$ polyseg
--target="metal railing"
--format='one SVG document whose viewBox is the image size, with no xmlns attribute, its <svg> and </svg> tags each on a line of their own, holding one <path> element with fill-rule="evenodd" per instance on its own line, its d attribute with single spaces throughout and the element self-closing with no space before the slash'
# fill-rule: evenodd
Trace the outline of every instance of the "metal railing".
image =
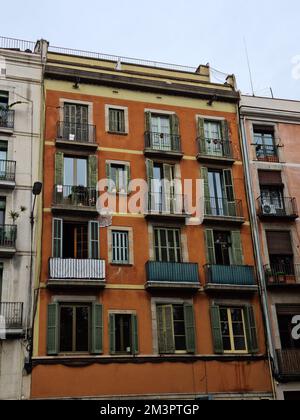
<svg viewBox="0 0 300 420">
<path fill-rule="evenodd" d="M 16 173 L 16 161 L 0 160 L 0 181 L 8 181 L 13 182 L 15 181 Z"/>
<path fill-rule="evenodd" d="M 190 263 L 182 263 L 160 262 L 148 262 L 146 265 L 147 282 L 174 283 L 186 283 L 200 287 L 200 282 L 199 275 L 198 264 Z"/>
<path fill-rule="evenodd" d="M 201 138 L 199 137 L 197 138 L 199 154 L 201 156 L 214 158 L 219 159 L 221 158 L 234 159 L 234 156 L 232 142 L 228 141 L 224 141 L 219 139 L 215 139 Z"/>
<path fill-rule="evenodd" d="M 0 49 L 6 49 L 19 51 L 28 52 L 34 52 L 35 46 L 35 42 L 17 39 L 14 38 L 0 37 Z"/>
<path fill-rule="evenodd" d="M 171 152 L 182 152 L 181 145 L 181 136 L 172 134 L 165 133 L 151 132 L 145 132 L 145 148 L 150 149 L 154 151 Z"/>
<path fill-rule="evenodd" d="M 150 192 L 148 195 L 148 212 L 151 214 L 159 214 L 182 215 L 187 215 L 186 196 L 182 194 L 176 194 L 154 193 Z"/>
<path fill-rule="evenodd" d="M 213 197 L 205 199 L 205 216 L 223 218 L 221 217 L 232 218 L 244 218 L 243 209 L 243 205 L 242 200 L 229 201 L 225 198 L 218 198 Z"/>
<path fill-rule="evenodd" d="M 105 261 L 98 259 L 68 259 L 50 258 L 49 265 L 50 279 L 69 280 L 105 280 L 106 276 L 105 269 Z"/>
<path fill-rule="evenodd" d="M 234 265 L 230 266 L 216 265 L 208 265 L 210 264 L 204 266 L 205 271 L 206 275 L 206 283 L 209 284 L 227 285 L 242 286 L 256 286 L 255 271 L 254 266 L 238 266 Z"/>
<path fill-rule="evenodd" d="M 0 247 L 9 248 L 15 248 L 17 235 L 17 226 L 15 225 L 0 225 Z"/>
<path fill-rule="evenodd" d="M 96 142 L 96 126 L 88 124 L 78 124 L 63 122 L 58 122 L 57 127 L 57 139 L 72 142 L 86 143 L 95 144 Z"/>
<path fill-rule="evenodd" d="M 257 199 L 258 205 L 258 212 L 259 216 L 278 217 L 293 217 L 297 218 L 299 216 L 296 198 L 290 197 L 282 197 L 277 200 L 272 202 L 266 198 L 260 197 Z"/>
<path fill-rule="evenodd" d="M 4 328 L 4 333 L 6 329 L 22 329 L 23 323 L 23 303 L 8 303 L 4 302 L 4 303 L 0 302 L 0 316 L 2 317 L 2 321 L 1 323 Z"/>
<path fill-rule="evenodd" d="M 54 190 L 54 196 L 53 201 L 55 205 L 60 205 L 76 207 L 96 207 L 97 201 L 97 189 L 93 188 L 81 186 L 75 186 L 55 185 Z"/>
<path fill-rule="evenodd" d="M 262 161 L 279 163 L 278 151 L 276 146 L 275 145 L 271 146 L 263 145 L 255 145 L 256 155 L 257 160 Z"/>
<path fill-rule="evenodd" d="M 278 361 L 280 375 L 288 378 L 292 378 L 295 377 L 300 378 L 300 348 L 299 350 L 295 349 L 286 349 L 284 350 L 276 350 Z"/>
<path fill-rule="evenodd" d="M 0 109 L 0 128 L 10 129 L 14 129 L 14 121 L 15 111 L 13 110 Z"/>
<path fill-rule="evenodd" d="M 264 267 L 265 271 L 266 280 L 269 285 L 291 284 L 295 284 L 300 283 L 300 264 L 294 264 L 288 261 L 283 261 L 282 263 L 267 265 Z"/>
</svg>

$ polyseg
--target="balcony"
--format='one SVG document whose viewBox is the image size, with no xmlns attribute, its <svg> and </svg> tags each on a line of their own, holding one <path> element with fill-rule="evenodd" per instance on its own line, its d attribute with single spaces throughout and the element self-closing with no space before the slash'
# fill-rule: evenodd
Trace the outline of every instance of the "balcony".
<svg viewBox="0 0 300 420">
<path fill-rule="evenodd" d="M 7 134 L 12 134 L 14 129 L 14 125 L 15 111 L 13 110 L 0 109 L 0 132 Z"/>
<path fill-rule="evenodd" d="M 257 161 L 273 163 L 279 163 L 279 159 L 277 147 L 273 145 L 255 145 L 256 157 Z"/>
<path fill-rule="evenodd" d="M 16 185 L 15 181 L 16 175 L 16 161 L 0 160 L 0 188 L 5 189 L 14 189 Z"/>
<path fill-rule="evenodd" d="M 279 368 L 279 372 L 280 378 L 283 382 L 294 381 L 300 381 L 300 350 L 294 349 L 288 349 L 286 350 L 277 350 L 277 356 Z"/>
<path fill-rule="evenodd" d="M 222 224 L 227 222 L 231 224 L 235 224 L 242 225 L 245 221 L 243 210 L 243 205 L 242 200 L 229 201 L 225 198 L 218 198 L 212 197 L 209 199 L 205 199 L 204 208 L 204 222 L 215 223 L 222 223 Z"/>
<path fill-rule="evenodd" d="M 163 133 L 153 132 L 145 132 L 145 147 L 144 152 L 145 156 L 153 157 L 172 158 L 170 159 L 182 160 L 183 154 L 181 147 L 181 136 L 177 135 Z"/>
<path fill-rule="evenodd" d="M 189 216 L 186 210 L 186 199 L 185 195 L 181 194 L 173 194 L 153 193 L 149 193 L 147 206 L 148 210 L 145 215 L 146 219 L 153 220 L 175 221 L 185 223 L 186 218 Z"/>
<path fill-rule="evenodd" d="M 97 191 L 95 188 L 91 188 L 82 186 L 71 186 L 55 185 L 54 189 L 54 193 L 52 209 L 54 211 L 63 212 L 67 212 L 86 213 L 96 215 L 97 211 L 96 204 L 97 206 Z"/>
<path fill-rule="evenodd" d="M 17 227 L 16 225 L 0 225 L 0 257 L 3 258 L 10 258 L 14 256 L 16 252 Z"/>
<path fill-rule="evenodd" d="M 242 292 L 254 292 L 258 291 L 258 287 L 256 281 L 255 272 L 254 267 L 250 266 L 233 266 L 211 265 L 204 266 L 206 278 L 206 283 L 205 290 L 219 290 L 223 291 L 230 290 L 228 291 L 236 290 Z"/>
<path fill-rule="evenodd" d="M 257 200 L 258 206 L 258 215 L 260 219 L 264 219 L 269 221 L 274 220 L 296 220 L 299 216 L 296 198 L 287 197 L 283 198 L 277 200 L 277 202 L 271 203 L 265 199 L 260 196 Z"/>
<path fill-rule="evenodd" d="M 224 164 L 228 164 L 232 165 L 236 161 L 237 157 L 235 155 L 233 151 L 233 146 L 231 141 L 225 141 L 217 139 L 216 140 L 210 139 L 197 138 L 198 149 L 197 160 L 200 162 L 211 162 L 215 161 Z"/>
<path fill-rule="evenodd" d="M 146 289 L 182 289 L 198 291 L 201 286 L 199 277 L 198 264 L 186 263 L 151 262 L 146 263 L 146 272 L 147 278 Z"/>
<path fill-rule="evenodd" d="M 8 338 L 12 336 L 22 335 L 23 331 L 23 303 L 4 303 L 0 302 L 0 340 Z"/>
<path fill-rule="evenodd" d="M 56 145 L 66 148 L 79 148 L 82 150 L 83 146 L 90 150 L 94 150 L 98 148 L 98 145 L 96 141 L 96 126 L 87 124 L 77 124 L 65 122 L 58 122 L 57 127 L 57 134 Z"/>
<path fill-rule="evenodd" d="M 267 286 L 271 288 L 272 287 L 300 287 L 300 264 L 285 264 L 283 265 L 279 265 L 265 266 L 265 274 Z"/>
<path fill-rule="evenodd" d="M 48 287 L 89 287 L 104 288 L 106 283 L 106 268 L 104 260 L 92 259 L 67 259 L 51 258 L 49 262 L 49 274 Z"/>
</svg>

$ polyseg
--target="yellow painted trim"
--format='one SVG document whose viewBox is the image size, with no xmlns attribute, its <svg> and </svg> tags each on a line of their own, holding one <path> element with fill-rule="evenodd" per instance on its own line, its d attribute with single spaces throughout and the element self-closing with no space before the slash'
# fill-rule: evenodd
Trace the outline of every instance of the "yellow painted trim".
<svg viewBox="0 0 300 420">
<path fill-rule="evenodd" d="M 145 290 L 145 288 L 144 286 L 134 285 L 129 285 L 109 284 L 107 285 L 106 285 L 105 289 L 112 290 Z"/>
<path fill-rule="evenodd" d="M 100 147 L 99 146 L 98 151 L 108 152 L 119 153 L 123 153 L 137 155 L 143 155 L 143 151 L 131 150 L 127 149 L 113 148 Z"/>
<path fill-rule="evenodd" d="M 45 141 L 45 145 L 48 146 L 55 146 L 55 142 L 53 141 L 54 142 L 50 141 Z"/>
<path fill-rule="evenodd" d="M 184 157 L 183 155 L 183 160 L 195 161 L 198 159 L 194 156 L 190 156 L 186 155 Z"/>
<path fill-rule="evenodd" d="M 43 211 L 45 213 L 51 213 L 51 209 L 49 208 L 44 208 Z"/>
<path fill-rule="evenodd" d="M 144 218 L 145 216 L 144 214 L 126 213 L 114 213 L 113 216 L 116 217 L 120 217 L 137 218 Z"/>
</svg>

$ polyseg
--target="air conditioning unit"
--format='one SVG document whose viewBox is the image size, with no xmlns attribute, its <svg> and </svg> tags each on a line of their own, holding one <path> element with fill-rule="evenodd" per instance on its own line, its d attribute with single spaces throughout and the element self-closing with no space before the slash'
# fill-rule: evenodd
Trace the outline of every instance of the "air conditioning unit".
<svg viewBox="0 0 300 420">
<path fill-rule="evenodd" d="M 267 204 L 263 204 L 262 210 L 263 208 L 263 214 L 266 215 L 276 215 L 277 213 L 276 207 L 275 205 Z"/>
</svg>

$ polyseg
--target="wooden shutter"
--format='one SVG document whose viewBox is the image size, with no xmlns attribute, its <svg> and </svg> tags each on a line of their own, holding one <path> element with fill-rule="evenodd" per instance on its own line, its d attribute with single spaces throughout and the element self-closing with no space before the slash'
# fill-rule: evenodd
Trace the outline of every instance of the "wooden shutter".
<svg viewBox="0 0 300 420">
<path fill-rule="evenodd" d="M 230 216 L 234 217 L 237 215 L 237 211 L 235 199 L 234 189 L 232 171 L 231 169 L 227 169 L 223 171 L 224 181 L 225 190 L 227 201 L 227 212 L 228 216 Z"/>
<path fill-rule="evenodd" d="M 59 352 L 59 324 L 58 326 L 59 318 L 59 307 L 58 303 L 48 304 L 47 330 L 47 354 L 50 355 L 57 355 Z"/>
<path fill-rule="evenodd" d="M 233 265 L 244 265 L 244 260 L 242 244 L 241 235 L 240 231 L 232 231 L 231 234 L 232 247 L 233 261 Z"/>
<path fill-rule="evenodd" d="M 266 171 L 260 170 L 258 171 L 259 181 L 261 186 L 282 186 L 283 182 L 282 181 L 282 175 L 280 171 Z"/>
<path fill-rule="evenodd" d="M 210 193 L 208 175 L 208 168 L 204 167 L 202 167 L 201 170 L 201 178 L 203 179 L 204 183 L 204 207 L 205 215 L 210 215 L 211 213 L 211 208 Z"/>
<path fill-rule="evenodd" d="M 63 185 L 64 183 L 64 153 L 60 152 L 57 152 L 55 155 L 55 185 Z"/>
<path fill-rule="evenodd" d="M 64 220 L 55 218 L 53 219 L 52 228 L 52 254 L 53 258 L 62 258 L 63 252 L 63 221 Z"/>
<path fill-rule="evenodd" d="M 131 318 L 132 337 L 132 352 L 135 356 L 136 355 L 139 353 L 139 349 L 138 332 L 138 322 L 137 317 L 136 315 L 132 315 Z"/>
<path fill-rule="evenodd" d="M 205 238 L 206 250 L 206 254 L 207 264 L 214 265 L 216 264 L 215 248 L 214 239 L 214 231 L 210 229 L 206 229 L 208 230 L 205 230 Z"/>
<path fill-rule="evenodd" d="M 152 201 L 155 202 L 155 198 L 153 201 L 151 197 L 152 189 L 152 180 L 154 176 L 154 164 L 152 160 L 147 159 L 146 162 L 147 181 L 148 183 L 148 194 L 146 198 L 145 202 L 148 203 L 148 208 L 149 210 L 152 209 Z"/>
<path fill-rule="evenodd" d="M 194 310 L 193 305 L 189 304 L 185 304 L 184 307 L 185 330 L 186 340 L 186 349 L 188 353 L 195 353 L 196 346 L 195 337 L 195 327 Z"/>
<path fill-rule="evenodd" d="M 170 354 L 175 353 L 175 344 L 173 326 L 173 309 L 172 305 L 167 305 L 163 306 L 158 306 L 157 309 L 158 336 L 159 350 L 159 354 Z"/>
<path fill-rule="evenodd" d="M 228 122 L 227 120 L 223 120 L 221 123 L 222 136 L 222 140 L 226 142 L 228 142 L 230 140 L 229 131 L 229 127 Z"/>
<path fill-rule="evenodd" d="M 202 118 L 198 117 L 197 122 L 197 136 L 199 144 L 199 150 L 201 153 L 206 154 L 207 152 L 207 141 L 205 137 L 205 120 Z"/>
<path fill-rule="evenodd" d="M 163 198 L 163 210 L 167 212 L 173 211 L 174 205 L 174 198 L 172 193 L 173 189 L 172 183 L 173 179 L 173 166 L 168 164 L 163 164 L 164 176 L 163 195 L 162 200 Z"/>
<path fill-rule="evenodd" d="M 127 181 L 127 191 L 128 193 L 132 192 L 130 190 L 131 174 L 131 166 L 129 165 L 125 165 L 125 170 Z"/>
<path fill-rule="evenodd" d="M 293 247 L 291 237 L 291 235 L 289 231 L 267 231 L 266 233 L 267 237 L 268 249 L 270 255 L 293 255 Z"/>
<path fill-rule="evenodd" d="M 221 326 L 220 311 L 219 307 L 214 305 L 210 308 L 211 320 L 212 328 L 212 332 L 214 348 L 214 352 L 217 354 L 222 354 L 224 353 L 223 346 L 223 342 Z"/>
<path fill-rule="evenodd" d="M 115 318 L 115 314 L 109 314 L 109 334 L 110 340 L 109 338 L 110 348 L 110 354 L 114 355 L 116 352 L 116 331 Z"/>
<path fill-rule="evenodd" d="M 99 231 L 99 225 L 98 221 L 89 221 L 89 258 L 94 259 L 99 259 L 100 250 Z"/>
<path fill-rule="evenodd" d="M 112 178 L 111 163 L 106 163 L 106 177 L 108 181 L 108 192 L 112 192 L 113 190 L 112 185 L 110 185 L 110 181 L 113 181 Z"/>
<path fill-rule="evenodd" d="M 100 304 L 95 304 L 95 302 L 92 306 L 92 346 L 91 353 L 94 354 L 101 354 L 103 351 L 103 306 Z"/>
<path fill-rule="evenodd" d="M 145 130 L 146 132 L 150 132 L 152 131 L 151 122 L 151 112 L 145 112 Z"/>
<path fill-rule="evenodd" d="M 246 333 L 248 345 L 248 350 L 250 354 L 259 353 L 258 342 L 256 324 L 254 310 L 252 306 L 246 306 L 244 310 L 244 314 Z"/>
<path fill-rule="evenodd" d="M 96 155 L 90 155 L 88 158 L 88 187 L 95 189 L 97 188 L 98 178 L 98 159 Z"/>
<path fill-rule="evenodd" d="M 173 135 L 179 136 L 180 134 L 179 119 L 177 115 L 176 114 L 172 114 L 170 117 L 171 133 Z"/>
</svg>

